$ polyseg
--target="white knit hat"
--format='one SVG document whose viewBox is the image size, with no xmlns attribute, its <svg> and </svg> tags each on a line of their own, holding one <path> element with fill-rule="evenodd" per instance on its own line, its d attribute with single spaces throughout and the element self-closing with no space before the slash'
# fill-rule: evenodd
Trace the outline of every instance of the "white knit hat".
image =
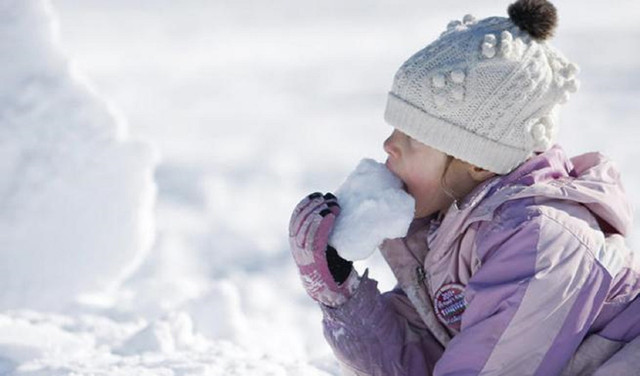
<svg viewBox="0 0 640 376">
<path fill-rule="evenodd" d="M 507 174 L 537 151 L 544 151 L 550 147 L 556 135 L 558 104 L 567 102 L 570 92 L 576 92 L 580 83 L 574 78 L 579 69 L 545 41 L 552 33 L 556 23 L 555 7 L 544 0 L 520 0 L 509 7 L 509 18 L 493 17 L 477 21 L 469 14 L 460 21 L 452 21 L 438 39 L 414 55 L 402 65 L 396 74 L 388 98 L 385 119 L 389 124 L 421 142 L 454 157 L 499 174 Z"/>
</svg>

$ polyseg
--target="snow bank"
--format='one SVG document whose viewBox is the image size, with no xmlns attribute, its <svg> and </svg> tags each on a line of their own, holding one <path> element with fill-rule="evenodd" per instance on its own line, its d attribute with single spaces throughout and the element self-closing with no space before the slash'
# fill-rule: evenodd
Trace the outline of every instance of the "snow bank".
<svg viewBox="0 0 640 376">
<path fill-rule="evenodd" d="M 405 236 L 414 216 L 415 202 L 413 198 L 402 189 L 403 184 L 401 180 L 387 169 L 385 165 L 370 159 L 363 159 L 336 192 L 341 209 L 329 242 L 338 252 L 342 257 L 348 260 L 362 260 L 368 258 L 385 239 Z"/>
<path fill-rule="evenodd" d="M 172 375 L 208 376 L 213 375 L 233 376 L 238 375 L 327 376 L 327 373 L 299 361 L 277 359 L 252 352 L 226 341 L 209 341 L 194 332 L 190 317 L 185 313 L 176 313 L 151 322 L 116 322 L 104 317 L 89 315 L 75 317 L 47 314 L 24 310 L 0 314 L 0 374 L 39 376 L 64 375 L 107 375 L 111 376 Z"/>
<path fill-rule="evenodd" d="M 0 149 L 0 287 L 0 309 L 22 307 L 60 309 L 85 293 L 112 287 L 128 275 L 141 260 L 152 239 L 152 212 L 155 190 L 152 178 L 155 156 L 149 145 L 127 139 L 125 123 L 74 73 L 65 57 L 58 51 L 49 3 L 42 0 L 0 0 Z"/>
</svg>

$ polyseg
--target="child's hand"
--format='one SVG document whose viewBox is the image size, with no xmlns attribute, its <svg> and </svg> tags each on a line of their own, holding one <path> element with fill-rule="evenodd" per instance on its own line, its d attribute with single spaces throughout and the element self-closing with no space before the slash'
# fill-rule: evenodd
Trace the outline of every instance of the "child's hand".
<svg viewBox="0 0 640 376">
<path fill-rule="evenodd" d="M 356 289 L 359 283 L 358 275 L 352 266 L 352 262 L 342 259 L 332 247 L 328 246 L 328 240 L 336 218 L 340 212 L 340 208 L 334 195 L 328 192 L 324 197 L 321 193 L 314 193 L 304 198 L 296 207 L 291 217 L 289 228 L 289 238 L 292 255 L 298 267 L 302 282 L 307 292 L 314 300 L 331 307 L 336 307 L 346 302 Z"/>
</svg>

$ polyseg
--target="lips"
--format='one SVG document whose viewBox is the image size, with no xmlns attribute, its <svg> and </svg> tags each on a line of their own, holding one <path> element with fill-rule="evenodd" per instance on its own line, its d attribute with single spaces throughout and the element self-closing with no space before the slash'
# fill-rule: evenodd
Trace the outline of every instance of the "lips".
<svg viewBox="0 0 640 376">
<path fill-rule="evenodd" d="M 390 171 L 395 175 L 399 177 L 399 176 L 396 172 L 390 158 L 387 158 L 385 164 L 385 165 L 389 171 Z"/>
<path fill-rule="evenodd" d="M 408 187 L 407 185 L 398 174 L 394 171 L 390 158 L 387 158 L 385 162 L 385 166 L 396 176 L 402 181 L 402 189 L 406 192 L 408 193 Z"/>
</svg>

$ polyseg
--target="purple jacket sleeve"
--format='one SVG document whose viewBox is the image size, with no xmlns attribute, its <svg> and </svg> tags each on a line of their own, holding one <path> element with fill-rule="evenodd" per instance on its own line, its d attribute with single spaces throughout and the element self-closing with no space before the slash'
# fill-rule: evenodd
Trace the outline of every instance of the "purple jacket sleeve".
<svg viewBox="0 0 640 376">
<path fill-rule="evenodd" d="M 477 235 L 476 249 L 481 265 L 469 281 L 465 293 L 467 307 L 463 315 L 460 333 L 454 337 L 436 366 L 434 374 L 439 376 L 482 375 L 556 375 L 560 373 L 588 331 L 607 292 L 610 276 L 594 259 L 592 245 L 588 239 L 591 230 L 560 211 L 533 211 L 524 216 L 498 221 L 481 227 Z"/>
<path fill-rule="evenodd" d="M 442 347 L 423 325 L 406 297 L 399 289 L 380 295 L 376 280 L 369 279 L 365 273 L 355 294 L 344 305 L 334 308 L 321 305 L 324 316 L 323 323 L 325 337 L 343 367 L 357 375 L 379 375 L 389 376 L 412 375 L 431 375 L 434 366 L 443 351 Z"/>
</svg>

